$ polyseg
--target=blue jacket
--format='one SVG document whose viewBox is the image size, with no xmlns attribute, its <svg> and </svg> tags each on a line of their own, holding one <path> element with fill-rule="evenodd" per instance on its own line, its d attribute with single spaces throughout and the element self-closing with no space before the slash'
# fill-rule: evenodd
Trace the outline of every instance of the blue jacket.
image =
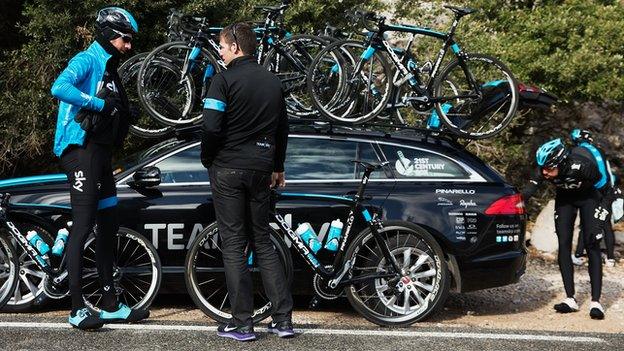
<svg viewBox="0 0 624 351">
<path fill-rule="evenodd" d="M 111 56 L 99 43 L 93 42 L 86 50 L 79 53 L 72 58 L 53 84 L 51 90 L 52 95 L 60 100 L 53 152 L 59 157 L 68 146 L 74 144 L 83 146 L 87 134 L 74 119 L 78 112 L 83 108 L 95 111 L 101 111 L 104 106 L 104 100 L 95 96 L 100 87 L 107 63 Z"/>
</svg>

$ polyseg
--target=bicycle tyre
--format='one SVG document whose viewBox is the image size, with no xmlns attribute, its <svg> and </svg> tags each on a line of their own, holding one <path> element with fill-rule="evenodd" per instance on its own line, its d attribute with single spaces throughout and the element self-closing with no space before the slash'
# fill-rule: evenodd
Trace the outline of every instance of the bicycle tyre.
<svg viewBox="0 0 624 351">
<path fill-rule="evenodd" d="M 448 114 L 448 110 L 443 107 L 444 103 L 439 102 L 435 103 L 435 108 L 438 116 L 447 129 L 460 137 L 478 140 L 492 137 L 499 134 L 507 127 L 514 117 L 518 107 L 519 99 L 519 89 L 515 78 L 512 72 L 498 59 L 487 55 L 479 54 L 465 54 L 464 62 L 468 63 L 472 61 L 477 62 L 483 62 L 488 65 L 492 65 L 500 70 L 505 77 L 506 82 L 510 88 L 510 96 L 509 107 L 502 120 L 492 128 L 484 132 L 480 130 L 475 131 L 467 130 L 459 123 L 467 120 L 458 118 L 454 121 Z M 446 66 L 435 80 L 433 85 L 434 97 L 442 97 L 442 88 L 444 83 L 449 79 L 448 77 L 455 68 L 460 67 L 465 76 L 466 72 L 460 65 L 459 60 L 455 59 Z M 458 86 L 461 82 L 456 79 L 449 80 Z M 473 125 L 469 123 L 465 125 L 469 127 Z"/>
<path fill-rule="evenodd" d="M 134 309 L 148 309 L 158 293 L 162 278 L 162 268 L 160 259 L 156 250 L 150 241 L 136 231 L 121 226 L 115 236 L 116 240 L 113 264 L 113 276 L 116 292 L 119 301 Z M 83 297 L 86 305 L 94 310 L 99 311 L 97 305 L 101 296 L 101 292 L 95 259 L 95 236 L 92 232 L 85 244 L 83 255 Z"/>
<path fill-rule="evenodd" d="M 136 105 L 141 106 L 138 95 L 136 80 L 141 66 L 143 62 L 149 53 L 145 52 L 133 56 L 121 64 L 118 69 L 118 74 L 122 82 L 122 85 L 127 88 L 126 92 L 130 103 Z M 164 126 L 150 115 L 144 116 L 144 109 L 141 109 L 141 114 L 134 123 L 130 124 L 129 132 L 139 137 L 146 138 L 159 138 L 172 132 L 173 128 L 169 126 Z"/>
<path fill-rule="evenodd" d="M 207 252 L 216 250 L 220 251 L 217 225 L 215 221 L 197 235 L 190 248 L 185 259 L 185 280 L 188 292 L 194 302 L 207 316 L 220 323 L 227 323 L 231 321 L 231 315 L 225 307 L 227 302 L 228 293 L 222 300 L 220 295 L 217 299 L 209 300 L 224 288 L 225 280 L 222 258 L 218 255 L 212 255 Z M 283 265 L 287 283 L 290 288 L 293 275 L 292 257 L 288 248 L 278 232 L 273 229 L 270 233 L 270 238 Z M 254 323 L 260 322 L 271 315 L 271 305 L 265 297 L 265 301 L 259 302 L 260 308 L 255 308 L 252 316 Z M 215 276 L 208 280 L 198 276 L 197 267 Z M 217 290 L 211 285 L 202 293 L 203 286 L 222 278 L 220 286 Z M 202 254 L 209 262 L 209 266 L 198 266 Z M 258 306 L 258 299 L 254 297 L 254 304 Z M 215 305 L 218 301 L 222 301 L 220 306 Z M 256 273 L 255 282 L 259 273 Z M 209 250 L 206 246 L 212 246 Z M 259 285 L 254 283 L 255 288 Z"/>
<path fill-rule="evenodd" d="M 310 55 L 302 58 L 301 63 L 306 65 L 306 71 L 302 72 L 293 71 L 291 66 L 291 72 L 286 72 L 282 71 L 283 63 L 274 61 L 279 58 L 277 49 L 272 48 L 267 54 L 262 65 L 281 79 L 285 94 L 285 98 L 287 110 L 287 114 L 291 117 L 302 118 L 318 115 L 318 111 L 313 108 L 307 100 L 309 100 L 308 92 L 306 88 L 307 70 L 316 55 Z M 295 45 L 300 44 L 304 44 L 306 49 L 310 47 L 317 48 L 322 48 L 329 44 L 327 40 L 317 36 L 303 34 L 299 35 L 295 35 L 281 41 L 284 46 L 285 51 L 297 51 Z M 292 80 L 296 79 L 301 82 L 289 85 L 284 82 L 287 80 Z M 290 88 L 291 85 L 295 85 L 299 84 L 299 88 L 294 87 Z M 297 78 L 297 73 L 301 76 Z M 283 60 L 287 63 L 289 61 Z"/>
<path fill-rule="evenodd" d="M 137 79 L 137 90 L 141 104 L 148 114 L 163 124 L 170 126 L 182 126 L 192 124 L 200 120 L 202 116 L 203 107 L 201 97 L 197 90 L 199 86 L 204 86 L 203 74 L 182 77 L 182 68 L 187 55 L 171 55 L 168 50 L 190 51 L 192 49 L 187 42 L 179 41 L 163 44 L 150 52 L 141 65 Z M 167 91 L 171 90 L 174 94 L 178 92 L 182 97 L 174 101 L 166 98 L 163 103 L 167 105 L 169 112 L 167 116 L 154 105 L 154 95 L 161 94 L 158 90 L 162 85 L 162 81 L 153 92 L 148 88 L 153 72 L 158 66 L 162 66 L 172 74 L 171 78 L 177 77 L 177 83 L 173 80 L 173 84 Z M 215 74 L 222 70 L 214 56 L 205 48 L 201 48 L 201 55 L 207 61 L 207 65 L 212 65 Z"/>
<path fill-rule="evenodd" d="M 0 232 L 0 309 L 3 308 L 13 295 L 18 282 L 18 262 L 15 248 L 11 243 L 8 236 L 3 228 Z"/>
<path fill-rule="evenodd" d="M 385 110 L 390 97 L 393 73 L 387 60 L 379 51 L 375 51 L 369 60 L 364 61 L 368 68 L 364 67 L 355 82 L 348 82 L 347 79 L 355 67 L 352 62 L 357 63 L 360 59 L 359 55 L 354 55 L 351 51 L 355 49 L 363 51 L 367 48 L 359 41 L 353 40 L 342 40 L 330 44 L 316 56 L 311 65 L 307 77 L 308 93 L 315 108 L 327 119 L 339 122 L 354 124 L 360 124 L 372 120 Z M 328 102 L 321 101 L 317 92 L 319 88 L 315 80 L 321 70 L 319 66 L 329 53 L 334 57 L 340 57 L 335 64 L 339 65 L 338 73 L 342 78 L 337 90 Z M 376 77 L 381 77 L 380 81 L 385 81 L 385 86 L 380 89 L 375 88 L 366 88 L 367 84 L 361 76 L 367 70 L 370 76 L 365 78 L 370 82 L 373 72 L 372 65 L 378 61 L 381 74 L 375 72 Z M 381 98 L 377 99 L 371 109 L 368 103 L 371 92 L 374 96 L 376 92 L 381 94 Z M 360 101 L 362 92 L 364 92 L 364 102 Z M 358 106 L 364 110 L 359 112 Z"/>
<path fill-rule="evenodd" d="M 409 269 L 410 273 L 396 279 L 396 285 L 391 279 L 374 279 L 375 287 L 364 285 L 366 281 L 354 284 L 345 289 L 347 298 L 355 310 L 371 322 L 383 326 L 407 326 L 426 318 L 443 306 L 449 291 L 451 279 L 444 256 L 444 252 L 432 235 L 422 228 L 409 222 L 401 221 L 384 221 L 380 234 L 403 269 Z M 348 247 L 345 258 L 351 260 L 352 266 L 349 272 L 349 277 L 353 279 L 355 271 L 363 271 L 375 269 L 376 272 L 387 271 L 388 266 L 371 231 L 367 228 L 357 235 Z M 379 301 L 375 307 L 366 303 L 375 296 Z M 422 297 L 420 292 L 432 289 L 433 295 L 429 294 Z M 411 265 L 413 253 L 418 256 L 415 264 Z M 395 301 L 403 300 L 404 306 L 395 305 Z M 384 309 L 378 308 L 380 301 Z M 365 259 L 360 265 L 360 257 Z M 413 307 L 410 302 L 417 302 Z M 362 256 L 368 252 L 369 257 Z M 399 288 L 400 282 L 405 284 Z M 376 255 L 371 258 L 370 253 Z M 366 292 L 372 296 L 365 296 Z"/>
</svg>

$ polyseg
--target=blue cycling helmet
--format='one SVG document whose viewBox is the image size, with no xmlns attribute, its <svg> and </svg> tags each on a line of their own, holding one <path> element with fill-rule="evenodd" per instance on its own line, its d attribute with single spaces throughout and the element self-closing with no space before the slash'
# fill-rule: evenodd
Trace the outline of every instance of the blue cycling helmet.
<svg viewBox="0 0 624 351">
<path fill-rule="evenodd" d="M 132 14 L 126 10 L 118 7 L 107 7 L 100 10 L 97 15 L 96 24 L 97 28 L 101 33 L 108 29 L 116 32 L 120 32 L 125 34 L 138 33 L 138 25 Z"/>
<path fill-rule="evenodd" d="M 570 134 L 571 138 L 574 142 L 574 143 L 579 144 L 582 142 L 587 141 L 591 143 L 593 142 L 593 138 L 590 131 L 583 129 L 578 129 L 578 128 L 573 130 Z"/>
<path fill-rule="evenodd" d="M 536 153 L 536 158 L 537 164 L 541 167 L 556 168 L 567 158 L 567 154 L 565 146 L 560 138 L 548 141 L 539 147 Z"/>
</svg>

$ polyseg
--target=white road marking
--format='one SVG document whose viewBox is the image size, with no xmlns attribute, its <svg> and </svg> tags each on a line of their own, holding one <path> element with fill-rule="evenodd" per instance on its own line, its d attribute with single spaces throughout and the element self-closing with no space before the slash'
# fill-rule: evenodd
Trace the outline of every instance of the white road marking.
<svg viewBox="0 0 624 351">
<path fill-rule="evenodd" d="M 365 336 L 380 337 L 378 336 L 401 337 L 426 338 L 482 339 L 505 340 L 515 340 L 558 342 L 599 343 L 605 343 L 604 339 L 593 337 L 552 335 L 526 334 L 494 333 L 440 332 L 371 330 L 343 329 L 318 329 L 296 328 L 295 332 L 305 334 L 332 335 Z M 214 332 L 217 330 L 217 326 L 185 325 L 138 324 L 108 324 L 103 328 L 123 330 L 146 331 L 189 331 Z M 68 329 L 73 328 L 67 323 L 48 323 L 26 322 L 0 322 L 0 328 L 26 328 L 49 329 Z M 267 332 L 266 328 L 255 328 L 257 332 Z"/>
</svg>

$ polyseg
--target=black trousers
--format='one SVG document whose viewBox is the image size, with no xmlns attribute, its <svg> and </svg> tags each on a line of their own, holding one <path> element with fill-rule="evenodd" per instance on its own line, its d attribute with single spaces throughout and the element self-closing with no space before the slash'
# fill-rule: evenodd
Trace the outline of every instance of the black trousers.
<svg viewBox="0 0 624 351">
<path fill-rule="evenodd" d="M 240 326 L 253 326 L 253 290 L 251 273 L 247 266 L 247 260 L 244 251 L 248 244 L 253 248 L 261 274 L 264 289 L 272 305 L 272 317 L 275 322 L 290 320 L 293 306 L 292 298 L 282 265 L 270 239 L 270 186 L 271 174 L 257 171 L 225 168 L 212 166 L 209 170 L 212 194 L 221 241 L 227 289 L 233 317 L 233 323 Z"/>
<path fill-rule="evenodd" d="M 588 256 L 592 301 L 599 301 L 601 295 L 602 279 L 602 266 L 600 248 L 600 243 L 606 221 L 598 217 L 596 211 L 600 204 L 601 196 L 597 191 L 589 191 L 581 193 L 557 193 L 555 204 L 555 227 L 558 238 L 559 247 L 558 254 L 558 261 L 567 297 L 573 297 L 575 293 L 574 280 L 574 270 L 571 258 L 574 222 L 578 211 L 580 213 L 581 231 Z"/>
<path fill-rule="evenodd" d="M 72 313 L 85 306 L 82 295 L 83 250 L 87 238 L 97 223 L 96 238 L 96 264 L 101 285 L 102 298 L 100 302 L 100 307 L 110 311 L 116 309 L 116 299 L 113 276 L 114 237 L 119 228 L 116 191 L 111 164 L 112 155 L 109 147 L 88 141 L 84 147 L 72 146 L 61 155 L 61 164 L 68 177 L 70 185 L 70 196 L 73 222 L 66 249 L 67 265 L 70 291 L 72 303 Z"/>
</svg>

